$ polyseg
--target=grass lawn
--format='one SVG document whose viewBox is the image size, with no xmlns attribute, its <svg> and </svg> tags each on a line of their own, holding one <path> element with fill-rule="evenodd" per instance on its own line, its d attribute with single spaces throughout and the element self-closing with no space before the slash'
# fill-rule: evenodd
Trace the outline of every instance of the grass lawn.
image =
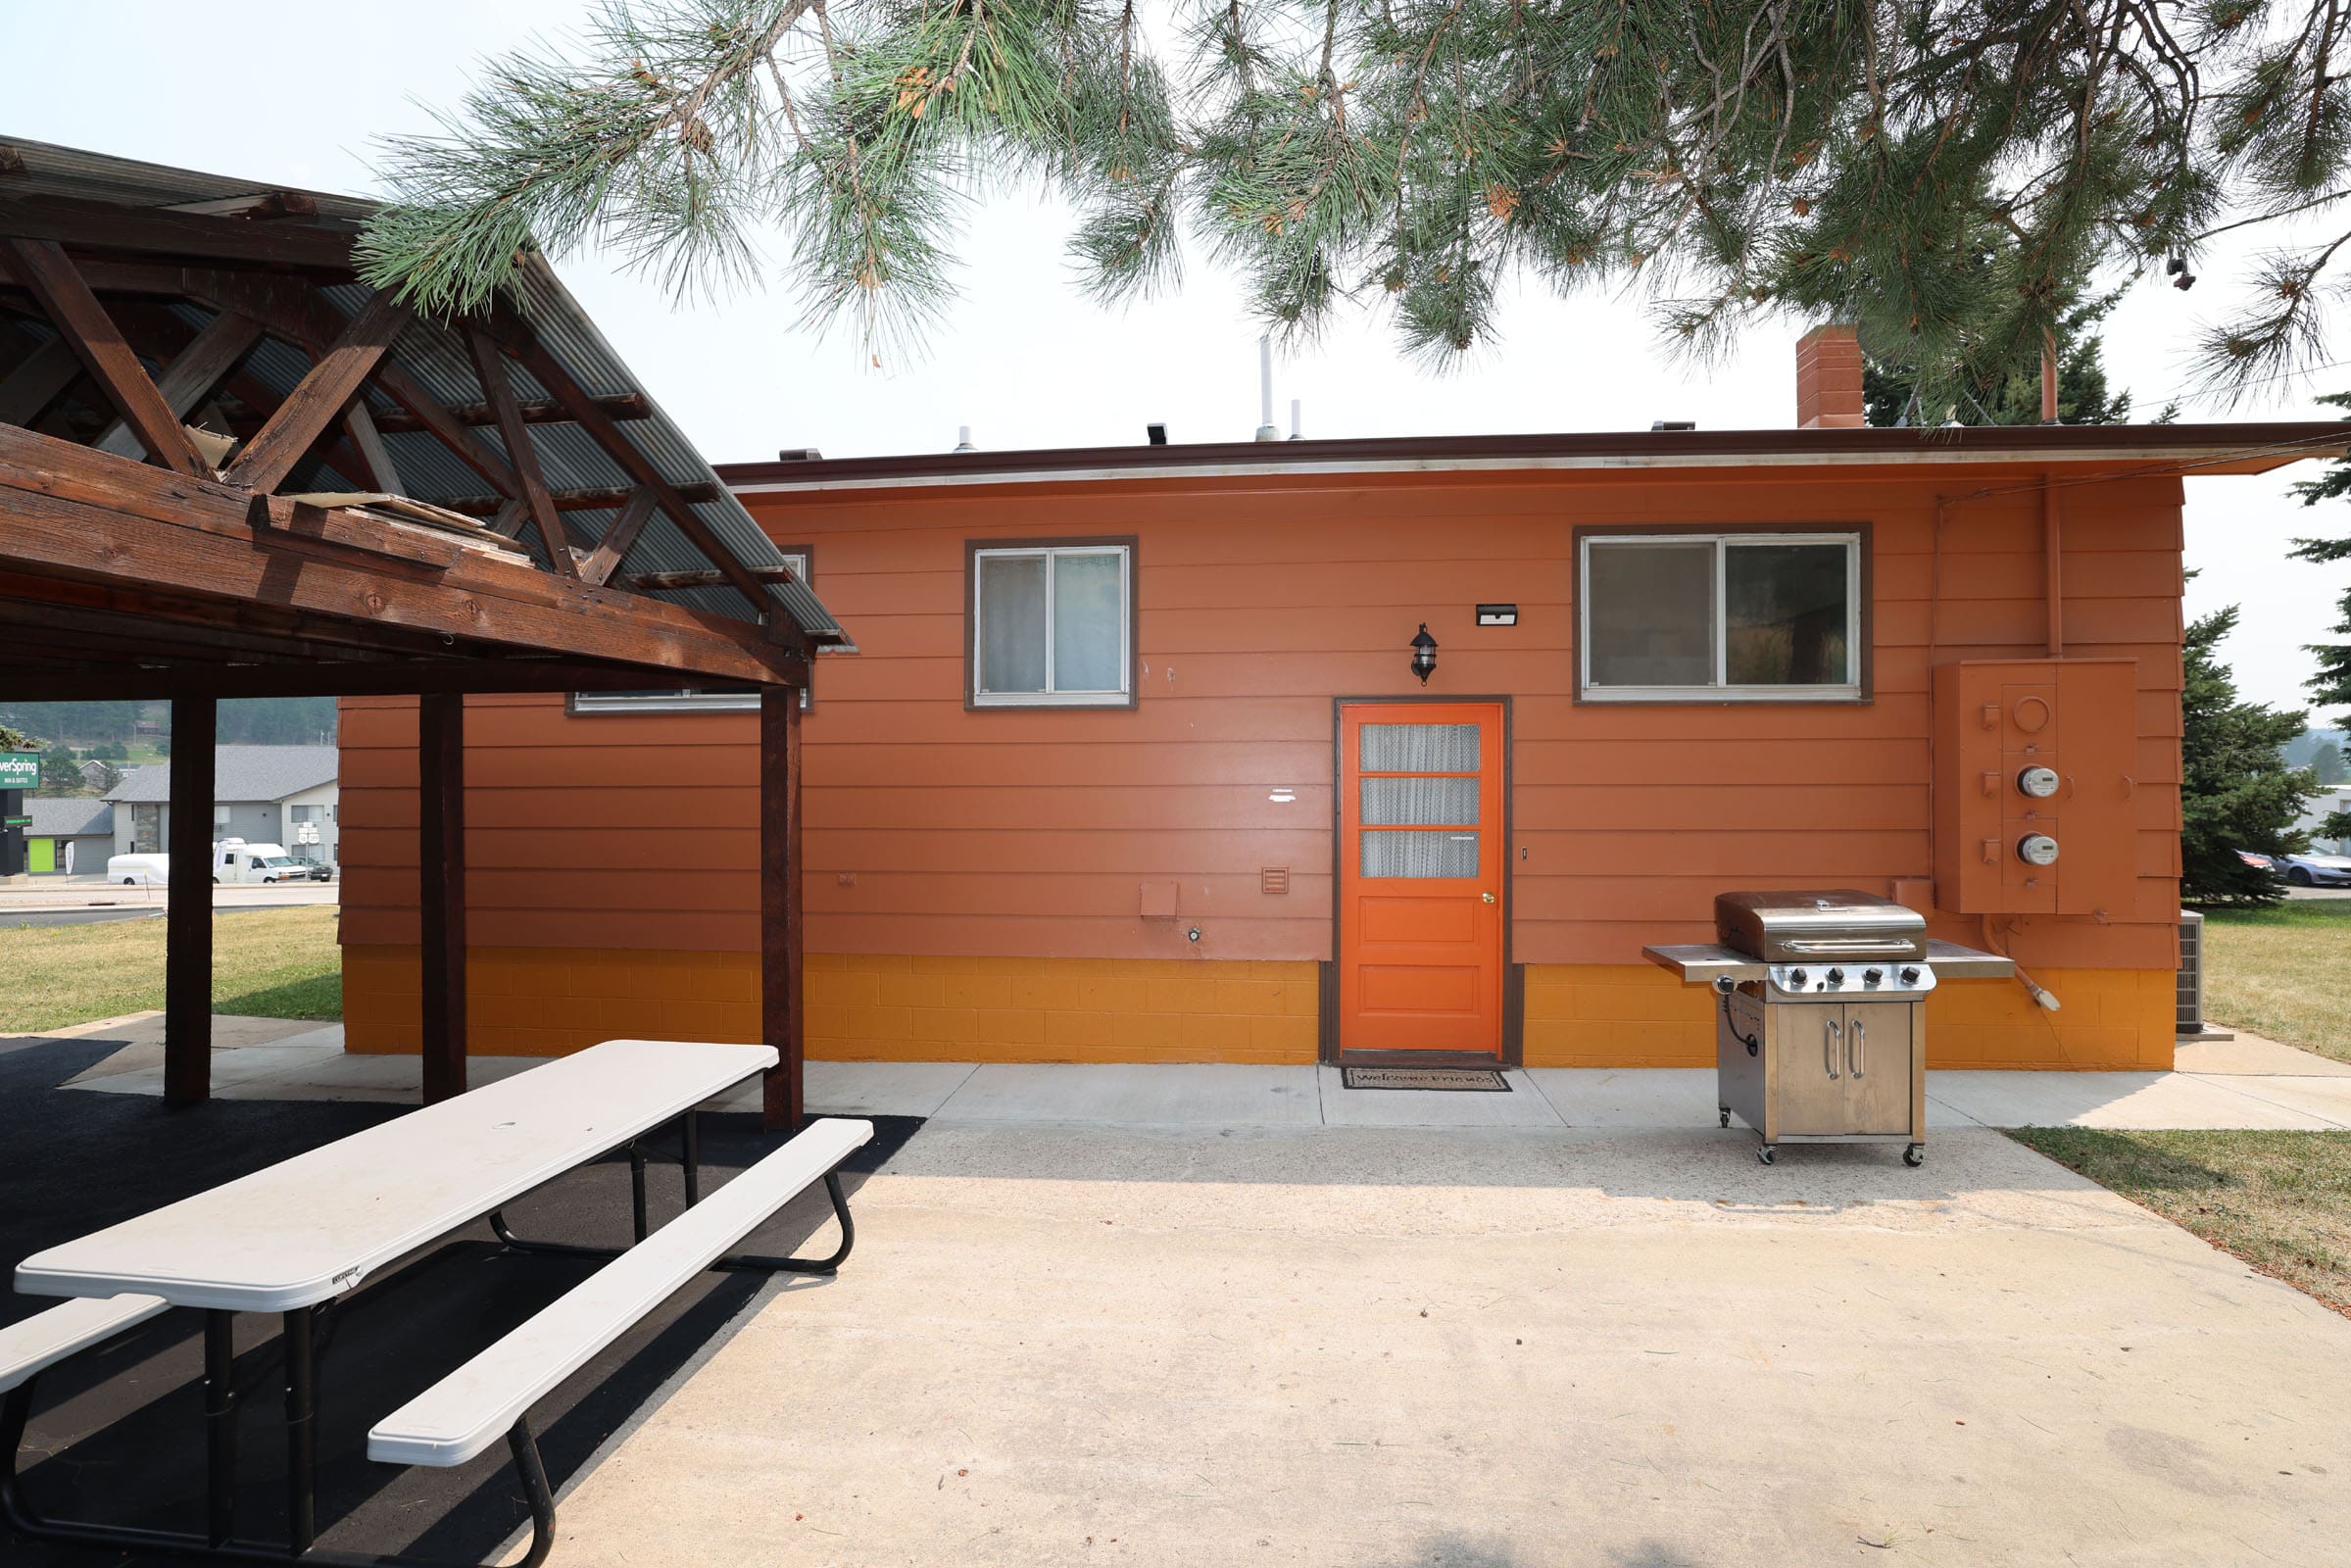
<svg viewBox="0 0 2351 1568">
<path fill-rule="evenodd" d="M 2351 1316 L 2351 1131 L 2116 1131 L 2076 1128 L 2023 1128 L 2009 1136 L 2161 1215 L 2266 1273 L 2295 1286 L 2337 1311 Z"/>
<path fill-rule="evenodd" d="M 0 927 L 0 970 L 9 980 L 0 990 L 0 1034 L 39 1032 L 164 1005 L 166 918 L 148 918 L 43 927 Z M 335 907 L 215 912 L 214 1006 L 219 1013 L 327 1020 L 341 1018 L 342 995 Z"/>
<path fill-rule="evenodd" d="M 2351 1062 L 2351 900 L 2291 901 L 2264 910 L 2207 910 L 2207 1019 Z"/>
</svg>

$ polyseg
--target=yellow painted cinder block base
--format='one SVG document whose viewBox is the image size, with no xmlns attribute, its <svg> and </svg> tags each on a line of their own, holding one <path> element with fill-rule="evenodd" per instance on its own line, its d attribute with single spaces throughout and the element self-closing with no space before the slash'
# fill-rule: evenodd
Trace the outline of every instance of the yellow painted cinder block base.
<svg viewBox="0 0 2351 1568">
<path fill-rule="evenodd" d="M 1928 1065 L 1943 1069 L 2090 1070 L 2169 1070 L 2172 1066 L 2176 1022 L 2174 974 L 2160 970 L 2051 969 L 2033 977 L 2063 1003 L 2058 1012 L 2041 1009 L 2014 980 L 1945 982 L 1927 1005 Z M 1525 998 L 1525 1061 L 1528 1066 L 1692 1067 L 1713 1065 L 1716 999 L 1707 988 L 1686 986 L 1661 968 L 1645 965 L 1528 966 Z"/>
<path fill-rule="evenodd" d="M 814 955 L 806 957 L 808 1055 L 815 1059 L 1062 1062 L 1312 1062 L 1317 1052 L 1317 966 L 1310 960 L 1136 960 Z M 755 1041 L 759 1037 L 758 957 L 749 954 L 480 948 L 469 954 L 470 1049 L 477 1054 L 556 1055 L 622 1037 Z M 2037 1007 L 2015 981 L 1946 982 L 1928 1004 L 1930 1067 L 2080 1070 L 2170 1069 L 2174 1039 L 2174 976 L 2163 970 L 2054 969 L 2034 976 L 2064 1003 L 2055 1014 Z M 1527 1066 L 1700 1067 L 1714 1062 L 1714 995 L 1645 965 L 1529 966 L 1524 997 Z M 344 961 L 346 1047 L 356 1053 L 414 1053 L 419 1049 L 417 950 L 409 947 L 349 947 Z"/>
<path fill-rule="evenodd" d="M 811 955 L 805 958 L 807 1052 L 811 1058 L 849 1060 L 1071 1061 L 1303 1063 L 1316 1058 L 1317 986 L 1313 961 L 1124 960 Z M 474 1054 L 561 1055 L 606 1039 L 630 1037 L 752 1041 L 759 1039 L 758 956 L 754 954 L 470 949 L 468 965 L 469 1048 Z M 346 1049 L 358 1053 L 416 1053 L 419 1048 L 419 962 L 416 948 L 351 947 L 344 963 Z"/>
</svg>

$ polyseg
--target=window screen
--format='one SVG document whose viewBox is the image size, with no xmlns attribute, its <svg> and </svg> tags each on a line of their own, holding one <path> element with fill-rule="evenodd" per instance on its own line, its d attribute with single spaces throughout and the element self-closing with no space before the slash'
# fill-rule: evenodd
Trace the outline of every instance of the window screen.
<svg viewBox="0 0 2351 1568">
<path fill-rule="evenodd" d="M 1101 546 L 981 548 L 973 555 L 973 703 L 978 706 L 1063 705 L 1124 705 L 1130 693 L 1132 556 L 1126 545 Z"/>
<path fill-rule="evenodd" d="M 1590 538 L 1584 544 L 1580 606 L 1584 695 L 1589 698 L 1858 697 L 1860 540 L 1858 535 L 1736 534 Z"/>
</svg>

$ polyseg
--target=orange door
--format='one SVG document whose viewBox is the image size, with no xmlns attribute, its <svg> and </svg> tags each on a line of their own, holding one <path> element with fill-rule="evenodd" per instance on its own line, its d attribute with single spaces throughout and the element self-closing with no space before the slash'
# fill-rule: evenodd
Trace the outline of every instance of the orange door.
<svg viewBox="0 0 2351 1568">
<path fill-rule="evenodd" d="M 1340 1044 L 1343 1050 L 1500 1054 L 1503 945 L 1502 712 L 1498 704 L 1348 704 L 1340 709 Z"/>
</svg>

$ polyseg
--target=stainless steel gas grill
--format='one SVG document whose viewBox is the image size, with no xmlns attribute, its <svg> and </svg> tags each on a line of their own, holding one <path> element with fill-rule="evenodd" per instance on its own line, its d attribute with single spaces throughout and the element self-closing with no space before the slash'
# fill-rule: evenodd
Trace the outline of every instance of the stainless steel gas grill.
<svg viewBox="0 0 2351 1568">
<path fill-rule="evenodd" d="M 1924 915 L 1884 899 L 1852 890 L 1725 893 L 1715 899 L 1717 945 L 1647 947 L 1643 956 L 1694 983 L 1715 989 L 1719 1113 L 1724 1128 L 1735 1114 L 1758 1133 L 1757 1158 L 1770 1165 L 1782 1142 L 1854 1142 L 1903 1144 L 1905 1162 L 1917 1166 L 1924 1158 L 1924 1003 L 1941 979 L 1993 978 L 2014 973 L 2008 958 L 1927 939 Z"/>
</svg>

